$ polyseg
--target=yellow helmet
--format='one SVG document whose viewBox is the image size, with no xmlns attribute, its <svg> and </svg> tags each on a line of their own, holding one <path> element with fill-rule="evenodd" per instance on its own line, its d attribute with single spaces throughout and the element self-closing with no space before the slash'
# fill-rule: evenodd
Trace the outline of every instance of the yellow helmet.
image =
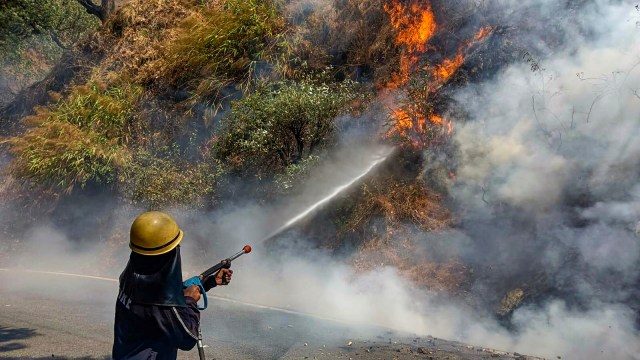
<svg viewBox="0 0 640 360">
<path fill-rule="evenodd" d="M 166 253 L 174 249 L 181 241 L 183 237 L 183 231 L 180 230 L 175 220 L 169 215 L 163 212 L 155 211 L 150 211 L 142 214 L 137 217 L 132 224 L 130 232 L 130 242 L 129 247 L 135 252 L 144 255 L 158 255 Z"/>
</svg>

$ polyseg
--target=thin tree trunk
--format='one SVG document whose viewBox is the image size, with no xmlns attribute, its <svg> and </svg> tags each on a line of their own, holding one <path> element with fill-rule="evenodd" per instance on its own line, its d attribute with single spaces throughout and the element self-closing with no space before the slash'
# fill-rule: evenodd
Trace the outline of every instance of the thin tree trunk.
<svg viewBox="0 0 640 360">
<path fill-rule="evenodd" d="M 101 0 L 101 4 L 104 9 L 106 9 L 108 15 L 114 12 L 115 10 L 115 0 Z"/>
<path fill-rule="evenodd" d="M 115 4 L 114 0 L 101 0 L 101 5 L 97 5 L 91 0 L 77 0 L 79 4 L 83 6 L 87 13 L 97 16 L 101 21 L 104 24 L 106 20 L 111 13 L 115 11 Z"/>
<path fill-rule="evenodd" d="M 67 47 L 60 39 L 57 35 L 52 29 L 48 29 L 48 33 L 52 41 L 63 50 L 66 50 L 67 48 Z"/>
</svg>

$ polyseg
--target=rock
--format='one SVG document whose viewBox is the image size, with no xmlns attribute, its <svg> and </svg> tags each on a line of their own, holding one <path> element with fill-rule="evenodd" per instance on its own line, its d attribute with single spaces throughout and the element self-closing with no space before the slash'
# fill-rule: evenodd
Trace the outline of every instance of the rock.
<svg viewBox="0 0 640 360">
<path fill-rule="evenodd" d="M 348 341 L 347 345 L 350 346 L 352 346 L 353 342 L 352 341 Z"/>
<path fill-rule="evenodd" d="M 418 347 L 417 352 L 422 354 L 426 354 L 428 353 L 427 349 L 426 349 L 422 347 Z"/>
</svg>

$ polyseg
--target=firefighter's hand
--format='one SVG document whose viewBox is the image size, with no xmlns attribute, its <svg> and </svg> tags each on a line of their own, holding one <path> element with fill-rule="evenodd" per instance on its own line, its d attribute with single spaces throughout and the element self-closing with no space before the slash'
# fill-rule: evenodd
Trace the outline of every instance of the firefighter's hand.
<svg viewBox="0 0 640 360">
<path fill-rule="evenodd" d="M 196 302 L 200 300 L 201 295 L 199 287 L 196 285 L 192 285 L 184 289 L 184 296 L 193 298 Z"/>
<path fill-rule="evenodd" d="M 216 285 L 227 285 L 230 283 L 233 272 L 233 270 L 229 269 L 223 268 L 216 274 L 215 279 Z"/>
<path fill-rule="evenodd" d="M 223 268 L 214 275 L 210 276 L 202 282 L 205 290 L 207 292 L 212 288 L 221 285 L 227 285 L 230 281 L 234 270 Z"/>
</svg>

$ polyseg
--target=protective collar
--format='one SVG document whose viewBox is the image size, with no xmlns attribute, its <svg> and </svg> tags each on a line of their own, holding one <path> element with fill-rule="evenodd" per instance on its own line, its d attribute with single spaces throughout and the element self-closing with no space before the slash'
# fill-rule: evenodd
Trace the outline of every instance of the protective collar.
<svg viewBox="0 0 640 360">
<path fill-rule="evenodd" d="M 120 277 L 120 291 L 127 295 L 133 304 L 138 304 L 168 306 L 186 307 L 183 290 L 180 251 L 179 246 L 169 252 L 161 255 L 143 255 L 132 252 L 128 263 Z"/>
</svg>

